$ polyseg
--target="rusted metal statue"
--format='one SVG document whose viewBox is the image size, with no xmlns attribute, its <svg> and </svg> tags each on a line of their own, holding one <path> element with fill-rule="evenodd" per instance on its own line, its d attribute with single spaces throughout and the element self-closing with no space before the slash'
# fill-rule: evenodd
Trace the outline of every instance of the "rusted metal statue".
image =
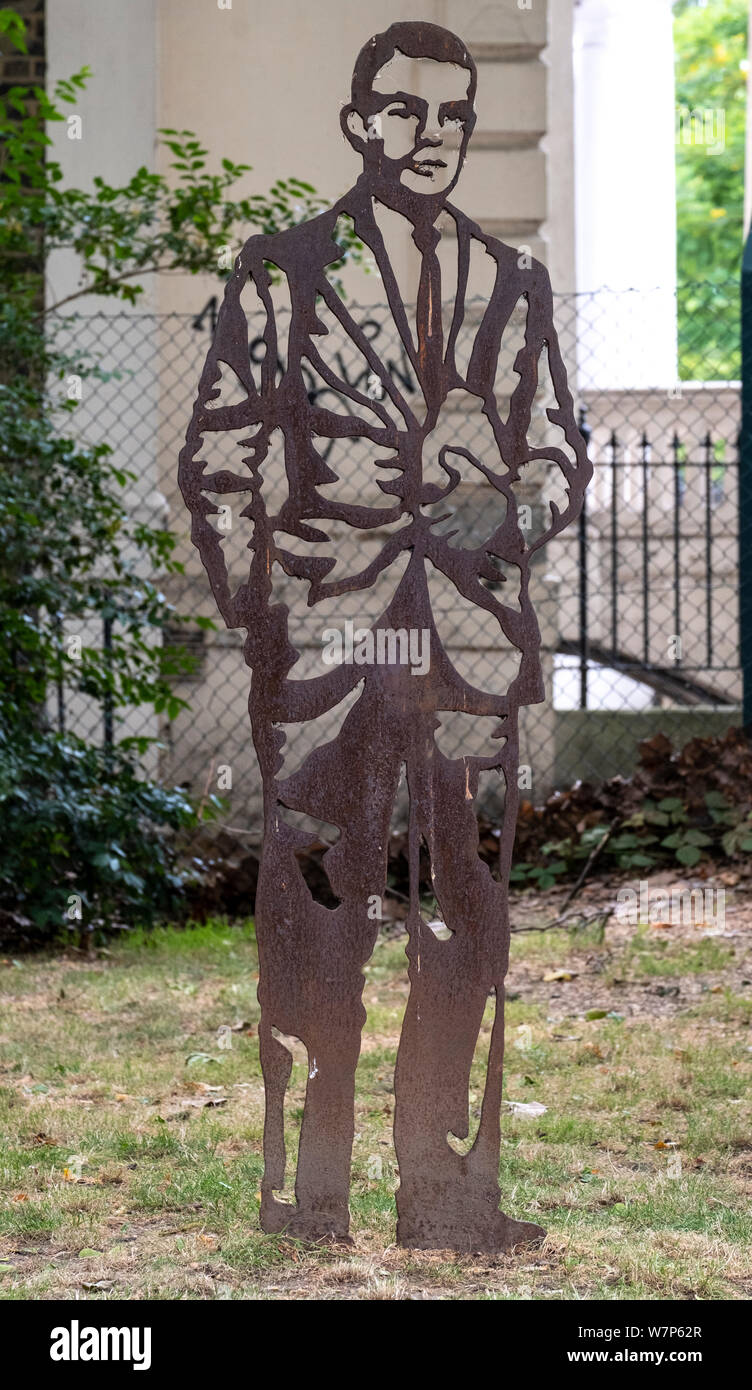
<svg viewBox="0 0 752 1390">
<path fill-rule="evenodd" d="M 432 24 L 400 23 L 368 41 L 358 57 L 341 127 L 363 160 L 363 176 L 327 213 L 276 235 L 249 238 L 228 287 L 180 462 L 180 484 L 218 607 L 228 627 L 246 629 L 245 660 L 251 669 L 250 718 L 264 786 L 264 839 L 256 908 L 259 961 L 260 1041 L 266 1100 L 261 1225 L 305 1239 L 346 1238 L 356 1070 L 363 1023 L 363 968 L 374 948 L 379 922 L 369 906 L 384 893 L 390 820 L 401 770 L 405 768 L 410 804 L 411 903 L 407 922 L 410 992 L 396 1064 L 394 1134 L 399 1173 L 397 1240 L 407 1247 L 502 1251 L 542 1236 L 541 1228 L 501 1213 L 499 1177 L 504 981 L 508 960 L 507 883 L 516 822 L 519 707 L 543 700 L 539 631 L 527 589 L 534 551 L 577 516 L 591 471 L 574 413 L 553 325 L 551 288 L 544 266 L 489 236 L 447 200 L 461 170 L 474 125 L 475 65 L 460 38 Z M 422 674 L 402 663 L 386 642 L 374 664 L 339 663 L 297 680 L 286 605 L 273 601 L 274 568 L 308 586 L 309 606 L 366 588 L 394 564 L 395 584 L 372 632 L 430 632 L 430 663 Z M 335 227 L 347 215 L 382 276 L 393 321 L 421 390 L 410 401 L 373 348 L 369 336 L 329 283 L 326 270 L 341 257 Z M 499 648 L 519 653 L 518 674 L 502 693 L 476 688 L 459 675 L 440 640 L 429 596 L 431 570 L 498 622 Z M 337 474 L 323 458 L 333 439 L 380 446 L 382 507 L 337 498 Z M 285 1173 L 284 1099 L 293 1057 L 277 1033 L 300 1038 L 308 1052 L 309 1076 L 300 1138 L 294 1204 L 279 1200 Z M 489 526 L 482 544 L 465 549 L 439 528 L 443 503 L 468 473 L 487 480 Z M 528 465 L 543 458 L 559 468 L 567 492 L 534 540 L 520 522 L 514 488 Z M 311 897 L 295 854 L 312 839 L 284 818 L 285 808 L 326 821 L 341 833 L 323 860 L 338 906 L 326 907 Z M 480 772 L 496 768 L 507 785 L 497 881 L 479 858 L 475 800 Z M 459 391 L 472 397 L 488 424 L 489 446 L 481 459 L 458 443 L 437 450 L 432 444 L 449 394 Z M 337 736 L 310 752 L 297 772 L 285 776 L 283 725 L 314 720 L 360 687 Z M 234 589 L 228 576 L 214 498 L 246 493 L 250 559 L 246 578 Z M 488 756 L 446 757 L 434 739 L 443 715 L 451 711 L 499 718 Z M 382 232 L 384 208 L 406 221 L 420 266 L 412 320 L 401 296 Z M 384 541 L 361 571 L 327 580 L 336 560 L 322 553 L 332 519 Z M 460 369 L 454 347 L 465 320 L 468 265 L 480 253 L 494 269 L 493 291 L 477 325 L 469 361 Z M 473 1146 L 464 1154 L 448 1141 L 469 1136 L 469 1074 L 487 1000 L 496 1001 L 481 1114 Z M 503 413 L 494 390 L 501 343 L 519 299 L 526 301 L 524 341 L 514 363 L 516 383 Z M 561 430 L 562 448 L 532 447 L 529 426 L 544 353 L 557 401 L 547 418 Z M 457 253 L 456 293 L 448 324 L 443 322 L 438 217 L 453 220 Z M 370 388 L 351 386 L 326 355 L 331 328 L 343 333 L 367 364 Z M 449 933 L 439 935 L 421 918 L 417 872 L 421 841 L 429 852 L 435 898 Z M 274 439 L 283 439 L 286 485 L 283 504 L 270 514 L 263 490 Z M 264 361 L 250 362 L 247 291 L 263 314 Z M 234 431 L 241 463 L 218 469 L 211 444 L 222 431 Z M 274 315 L 271 276 L 280 274 L 290 294 L 289 328 Z M 330 388 L 328 409 L 307 388 L 311 370 Z M 518 576 L 517 602 L 504 602 L 504 570 Z M 223 404 L 225 377 L 240 385 L 240 400 Z"/>
</svg>

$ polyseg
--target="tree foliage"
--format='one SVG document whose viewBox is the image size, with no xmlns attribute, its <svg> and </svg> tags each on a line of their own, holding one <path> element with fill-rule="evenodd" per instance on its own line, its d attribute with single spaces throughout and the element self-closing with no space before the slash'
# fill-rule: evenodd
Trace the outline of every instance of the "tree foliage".
<svg viewBox="0 0 752 1390">
<path fill-rule="evenodd" d="M 704 6 L 681 0 L 675 6 L 677 142 L 676 149 L 678 242 L 677 246 L 679 286 L 687 286 L 679 300 L 680 374 L 685 379 L 704 379 L 711 360 L 713 376 L 731 378 L 739 377 L 738 294 L 729 293 L 729 283 L 739 277 L 742 251 L 746 106 L 747 0 L 712 0 Z M 708 287 L 718 287 L 715 296 Z"/>
<path fill-rule="evenodd" d="M 162 639 L 181 620 L 160 588 L 160 578 L 181 569 L 173 558 L 174 540 L 165 530 L 133 521 L 124 502 L 129 476 L 104 444 L 88 444 L 76 435 L 75 402 L 68 400 L 63 386 L 69 374 L 96 379 L 102 370 L 70 348 L 73 301 L 89 293 L 135 304 L 148 274 L 228 272 L 227 249 L 239 247 L 252 230 L 278 231 L 325 206 L 311 186 L 293 178 L 278 181 L 267 195 L 235 193 L 250 166 L 224 158 L 217 173 L 209 170 L 207 151 L 190 131 L 161 132 L 172 159 L 167 176 L 140 167 L 123 187 L 97 177 L 90 192 L 65 185 L 45 124 L 62 121 L 90 76 L 86 67 L 48 93 L 39 86 L 11 86 L 0 99 L 0 617 L 5 639 L 0 646 L 0 811 L 6 832 L 0 850 L 0 927 L 47 934 L 78 922 L 89 932 L 119 922 L 153 919 L 167 911 L 185 879 L 169 835 L 195 821 L 195 812 L 184 793 L 149 782 L 140 766 L 145 740 L 78 738 L 57 717 L 56 690 L 63 689 L 68 703 L 87 696 L 115 713 L 142 703 L 172 718 L 183 705 L 174 692 L 173 679 L 190 664 L 187 655 Z M 43 259 L 58 248 L 76 251 L 81 271 L 77 288 L 56 304 L 43 303 Z M 24 24 L 12 9 L 0 9 L 0 39 L 25 52 Z M 343 259 L 360 256 L 355 240 L 343 247 Z M 70 917 L 70 899 L 81 903 L 81 915 Z M 112 641 L 101 641 L 105 621 Z"/>
</svg>

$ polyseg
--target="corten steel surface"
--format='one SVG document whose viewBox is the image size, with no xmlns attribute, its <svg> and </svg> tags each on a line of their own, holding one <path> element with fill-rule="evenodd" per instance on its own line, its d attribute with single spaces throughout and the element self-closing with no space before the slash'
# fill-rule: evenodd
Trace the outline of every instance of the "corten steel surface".
<svg viewBox="0 0 752 1390">
<path fill-rule="evenodd" d="M 346 1237 L 355 1079 L 363 1021 L 363 971 L 379 931 L 369 904 L 385 890 L 389 825 L 401 770 L 405 767 L 410 801 L 411 902 L 407 924 L 410 994 L 396 1064 L 394 1137 L 399 1168 L 398 1241 L 406 1247 L 503 1250 L 542 1236 L 540 1228 L 500 1212 L 499 1174 L 504 982 L 508 958 L 507 886 L 517 810 L 518 707 L 543 700 L 539 630 L 527 590 L 534 551 L 577 516 L 591 471 L 576 421 L 553 326 L 550 282 L 543 266 L 489 236 L 446 200 L 458 177 L 474 122 L 475 68 L 460 39 L 433 25 L 409 22 L 369 41 L 356 61 L 351 103 L 342 113 L 343 130 L 363 158 L 364 171 L 354 188 L 324 215 L 278 234 L 253 236 L 243 248 L 229 283 L 180 463 L 180 483 L 216 601 L 227 626 L 246 629 L 245 658 L 251 669 L 250 718 L 264 785 L 264 841 L 257 900 L 261 1058 L 266 1096 L 261 1225 L 302 1238 Z M 310 605 L 371 586 L 405 550 L 410 559 L 374 629 L 429 629 L 431 666 L 423 676 L 400 664 L 339 665 L 297 680 L 286 606 L 272 599 L 274 566 L 307 586 Z M 380 269 L 394 321 L 422 390 L 422 407 L 410 405 L 326 276 L 340 253 L 332 234 L 345 213 Z M 427 585 L 431 567 L 498 622 L 499 648 L 520 653 L 518 673 L 505 692 L 478 689 L 459 675 L 439 639 Z M 388 447 L 389 480 L 380 483 L 385 505 L 374 508 L 318 491 L 339 477 L 322 458 L 328 442 L 344 436 Z M 470 549 L 437 532 L 436 502 L 451 498 L 465 468 L 489 483 L 488 537 Z M 374 214 L 381 204 L 407 217 L 421 260 L 414 339 Z M 530 462 L 543 458 L 558 466 L 567 486 L 567 505 L 549 515 L 535 540 L 520 525 L 514 487 Z M 284 1100 L 293 1058 L 278 1033 L 302 1039 L 309 1057 L 309 1076 L 300 1138 L 294 1205 L 278 1198 L 285 1184 Z M 493 432 L 483 460 L 457 442 L 432 452 L 431 438 L 451 390 L 477 398 Z M 338 907 L 313 901 L 295 854 L 314 838 L 284 820 L 282 807 L 337 825 L 341 836 L 323 860 Z M 429 104 L 412 91 L 389 92 L 382 69 L 403 56 L 443 63 L 455 93 L 428 129 Z M 283 724 L 310 720 L 335 707 L 359 684 L 361 690 L 335 738 L 311 751 L 295 774 L 283 776 Z M 480 861 L 474 799 L 482 770 L 497 769 L 506 782 L 498 882 Z M 495 285 L 462 374 L 454 360 L 473 245 L 496 261 Z M 366 533 L 393 524 L 379 552 L 359 573 L 328 581 L 335 560 L 319 553 L 330 519 Z M 219 535 L 209 519 L 218 509 L 210 495 L 249 495 L 243 512 L 250 534 L 248 577 L 233 591 Z M 446 711 L 498 718 L 491 755 L 446 758 L 433 737 Z M 462 1155 L 447 1140 L 469 1135 L 469 1074 L 487 1000 L 495 993 L 496 1006 L 481 1113 L 474 1144 Z M 519 379 L 503 419 L 493 390 L 502 335 L 521 296 L 528 302 L 524 343 L 513 365 Z M 531 448 L 528 437 L 541 355 L 546 351 L 557 404 L 547 416 L 561 430 L 565 448 Z M 326 314 L 366 358 L 375 392 L 353 387 L 325 362 Z M 437 215 L 455 219 L 459 286 L 449 333 L 442 328 Z M 274 431 L 283 434 L 287 498 L 275 515 L 267 514 L 262 486 Z M 422 918 L 417 889 L 421 840 L 430 856 L 435 896 L 451 936 L 440 940 Z M 259 370 L 249 361 L 249 327 L 239 296 L 251 280 L 264 310 L 266 353 Z M 245 431 L 241 470 L 213 467 L 211 441 L 216 431 Z M 271 267 L 288 283 L 292 313 L 288 341 L 280 343 L 270 289 Z M 397 115 L 410 120 L 415 136 L 409 152 L 394 158 L 383 130 Z M 343 402 L 340 411 L 309 401 L 304 374 L 312 367 Z M 493 589 L 504 566 L 519 568 L 519 603 L 506 605 Z M 228 367 L 242 385 L 241 402 L 223 406 L 218 381 Z M 448 186 L 435 192 L 436 172 L 449 165 Z M 441 480 L 426 482 L 429 461 Z M 457 72 L 467 77 L 456 100 Z"/>
</svg>

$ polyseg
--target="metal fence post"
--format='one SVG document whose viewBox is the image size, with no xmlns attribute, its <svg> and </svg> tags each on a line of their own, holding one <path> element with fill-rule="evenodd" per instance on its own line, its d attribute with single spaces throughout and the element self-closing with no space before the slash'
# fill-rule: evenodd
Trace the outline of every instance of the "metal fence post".
<svg viewBox="0 0 752 1390">
<path fill-rule="evenodd" d="M 750 548 L 752 544 L 752 233 L 747 240 L 743 256 L 741 286 L 742 409 L 742 420 L 739 441 L 739 510 L 738 525 L 739 583 L 740 660 L 743 684 L 743 701 L 742 722 L 746 729 L 752 728 L 752 569 L 750 565 Z"/>
<path fill-rule="evenodd" d="M 111 757 L 114 744 L 114 709 L 112 693 L 108 690 L 105 694 L 103 704 L 104 749 L 107 760 Z M 103 647 L 108 676 L 111 675 L 113 642 L 113 619 L 108 616 L 103 619 Z"/>
<path fill-rule="evenodd" d="M 585 710 L 588 706 L 588 664 L 589 660 L 588 621 L 588 563 L 586 497 L 583 497 L 578 523 L 578 557 L 579 579 L 578 607 L 579 619 L 579 707 Z M 587 423 L 587 407 L 582 405 L 579 412 L 578 425 L 587 447 L 592 433 Z"/>
</svg>

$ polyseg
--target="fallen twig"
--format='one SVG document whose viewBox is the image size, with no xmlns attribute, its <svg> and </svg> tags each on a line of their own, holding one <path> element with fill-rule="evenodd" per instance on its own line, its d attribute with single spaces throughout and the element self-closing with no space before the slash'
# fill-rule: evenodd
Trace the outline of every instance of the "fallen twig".
<svg viewBox="0 0 752 1390">
<path fill-rule="evenodd" d="M 518 934 L 539 931 L 547 931 L 559 927 L 564 927 L 574 919 L 579 919 L 584 927 L 595 921 L 602 920 L 605 925 L 615 910 L 615 905 L 612 903 L 603 908 L 592 909 L 591 911 L 575 909 L 570 912 L 562 912 L 556 918 L 547 923 L 537 925 L 510 927 L 511 933 Z"/>
</svg>

